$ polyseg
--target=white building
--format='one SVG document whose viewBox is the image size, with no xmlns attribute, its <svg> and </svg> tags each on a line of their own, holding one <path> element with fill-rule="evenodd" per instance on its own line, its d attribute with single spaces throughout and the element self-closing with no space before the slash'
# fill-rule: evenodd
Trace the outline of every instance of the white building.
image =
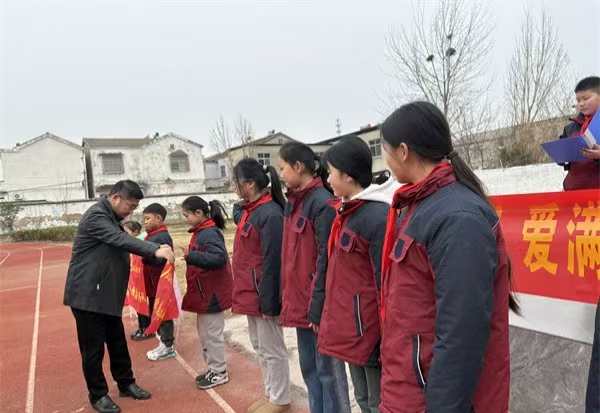
<svg viewBox="0 0 600 413">
<path fill-rule="evenodd" d="M 172 133 L 161 136 L 138 138 L 83 138 L 83 144 L 86 160 L 86 169 L 89 184 L 88 191 L 89 198 L 96 198 L 107 193 L 114 184 L 120 180 L 131 179 L 140 185 L 146 196 L 175 194 L 198 193 L 203 192 L 205 188 L 204 175 L 204 162 L 202 150 L 203 146 L 191 140 Z"/>
<path fill-rule="evenodd" d="M 85 171 L 82 147 L 50 133 L 46 133 L 13 148 L 0 150 L 0 201 L 46 201 L 55 202 L 86 199 L 85 183 Z"/>
</svg>

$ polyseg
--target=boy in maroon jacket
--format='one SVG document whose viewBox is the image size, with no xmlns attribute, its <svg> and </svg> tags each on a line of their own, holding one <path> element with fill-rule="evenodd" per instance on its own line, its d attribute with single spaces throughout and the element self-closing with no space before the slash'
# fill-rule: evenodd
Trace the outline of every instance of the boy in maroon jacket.
<svg viewBox="0 0 600 413">
<path fill-rule="evenodd" d="M 593 76 L 582 79 L 577 85 L 575 89 L 575 93 L 577 102 L 578 115 L 574 118 L 570 119 L 570 123 L 566 125 L 560 139 L 578 136 L 584 133 L 587 129 L 588 125 L 600 106 L 600 77 Z M 600 146 L 596 145 L 591 149 L 585 149 L 581 151 L 581 155 L 588 159 L 581 161 L 573 162 L 563 165 L 568 172 L 563 184 L 564 190 L 595 189 L 600 189 Z"/>
</svg>

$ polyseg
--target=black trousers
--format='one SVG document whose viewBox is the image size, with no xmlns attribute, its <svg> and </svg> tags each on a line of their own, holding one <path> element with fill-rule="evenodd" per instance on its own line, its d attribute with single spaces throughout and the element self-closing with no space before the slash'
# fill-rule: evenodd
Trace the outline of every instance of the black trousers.
<svg viewBox="0 0 600 413">
<path fill-rule="evenodd" d="M 162 343 L 168 347 L 172 346 L 174 343 L 174 320 L 168 320 L 161 323 L 158 329 L 158 334 Z M 154 307 L 155 298 L 153 297 L 149 299 L 150 318 L 141 315 L 146 319 L 147 324 L 144 329 L 149 327 L 151 320 L 152 314 Z"/>
<path fill-rule="evenodd" d="M 594 336 L 592 350 L 586 394 L 586 413 L 600 413 L 600 300 L 599 300 L 596 311 L 595 319 Z"/>
<path fill-rule="evenodd" d="M 108 388 L 102 366 L 104 356 L 105 344 L 109 355 L 111 375 L 117 383 L 120 390 L 126 390 L 129 385 L 135 383 L 130 356 L 128 350 L 123 323 L 121 317 L 106 315 L 82 310 L 72 309 L 76 322 L 79 346 L 82 359 L 83 371 L 89 393 L 89 398 L 92 403 L 99 399 L 108 393 Z"/>
</svg>

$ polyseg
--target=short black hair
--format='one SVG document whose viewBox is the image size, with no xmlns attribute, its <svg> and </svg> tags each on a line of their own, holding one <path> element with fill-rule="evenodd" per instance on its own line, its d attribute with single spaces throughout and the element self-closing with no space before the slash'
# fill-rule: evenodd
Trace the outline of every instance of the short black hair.
<svg viewBox="0 0 600 413">
<path fill-rule="evenodd" d="M 130 199 L 133 198 L 141 201 L 144 197 L 143 193 L 140 187 L 136 182 L 129 180 L 122 180 L 113 185 L 109 193 L 109 197 L 115 194 L 123 195 L 122 196 Z"/>
<path fill-rule="evenodd" d="M 137 232 L 140 233 L 142 229 L 142 225 L 139 222 L 135 221 L 127 221 L 123 223 L 123 226 L 126 227 L 133 232 Z"/>
<path fill-rule="evenodd" d="M 153 203 L 144 208 L 143 213 L 146 214 L 153 214 L 160 215 L 162 218 L 164 222 L 165 218 L 166 220 L 167 212 L 166 208 L 161 205 L 157 203 Z"/>
<path fill-rule="evenodd" d="M 600 77 L 595 76 L 591 76 L 583 79 L 578 82 L 575 88 L 575 93 L 579 92 L 588 91 L 592 91 L 596 93 L 600 94 Z"/>
</svg>

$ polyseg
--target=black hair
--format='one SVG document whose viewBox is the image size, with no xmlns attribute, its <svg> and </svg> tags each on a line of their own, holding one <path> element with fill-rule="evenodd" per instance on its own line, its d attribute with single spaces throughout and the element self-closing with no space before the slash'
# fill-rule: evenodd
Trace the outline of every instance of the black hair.
<svg viewBox="0 0 600 413">
<path fill-rule="evenodd" d="M 117 194 L 129 199 L 133 198 L 141 201 L 144 197 L 143 193 L 140 187 L 136 182 L 129 180 L 122 180 L 114 184 L 109 193 L 108 196 L 111 196 Z"/>
<path fill-rule="evenodd" d="M 145 214 L 154 214 L 158 215 L 162 217 L 163 221 L 165 220 L 167 215 L 167 211 L 164 206 L 161 205 L 157 203 L 153 203 L 149 205 L 143 210 L 144 215 Z"/>
<path fill-rule="evenodd" d="M 387 170 L 383 170 L 377 175 L 373 174 L 373 182 L 374 184 L 381 185 L 388 181 L 391 177 L 391 173 Z"/>
<path fill-rule="evenodd" d="M 234 181 L 240 186 L 241 183 L 250 181 L 254 182 L 261 191 L 266 189 L 271 183 L 271 195 L 274 201 L 283 208 L 285 205 L 286 201 L 282 191 L 282 188 L 278 173 L 272 165 L 264 166 L 255 159 L 251 158 L 245 158 L 238 162 L 233 171 Z"/>
<path fill-rule="evenodd" d="M 304 165 L 305 169 L 314 177 L 320 177 L 324 186 L 329 192 L 333 193 L 333 191 L 327 182 L 328 174 L 325 162 L 317 156 L 309 146 L 300 142 L 287 142 L 280 147 L 279 157 L 287 163 L 293 166 L 298 162 Z"/>
<path fill-rule="evenodd" d="M 578 82 L 575 88 L 575 93 L 585 91 L 592 91 L 596 93 L 600 94 L 600 77 L 595 76 L 591 76 L 583 79 Z"/>
<path fill-rule="evenodd" d="M 185 199 L 181 205 L 181 208 L 189 212 L 201 211 L 209 218 L 213 219 L 217 227 L 222 230 L 226 230 L 226 217 L 228 216 L 222 203 L 216 200 L 214 200 L 207 202 L 199 196 L 192 196 Z"/>
<path fill-rule="evenodd" d="M 381 139 L 393 148 L 397 148 L 403 143 L 413 152 L 422 158 L 437 162 L 447 159 L 451 162 L 453 171 L 458 182 L 464 185 L 489 204 L 493 209 L 493 204 L 486 194 L 481 181 L 453 148 L 449 124 L 441 110 L 430 102 L 418 101 L 403 105 L 392 113 L 381 125 Z M 517 301 L 511 292 L 509 300 L 509 305 L 512 311 L 518 314 L 520 309 Z M 512 271 L 509 263 L 509 276 L 512 285 Z"/>
<path fill-rule="evenodd" d="M 372 169 L 373 161 L 371 151 L 365 141 L 357 136 L 349 136 L 343 138 L 328 149 L 326 155 L 327 163 L 353 179 L 364 189 L 370 186 L 373 178 Z"/>
<path fill-rule="evenodd" d="M 136 221 L 127 221 L 123 223 L 123 226 L 128 228 L 130 231 L 134 232 L 141 233 L 142 227 L 141 223 L 140 223 Z"/>
</svg>

